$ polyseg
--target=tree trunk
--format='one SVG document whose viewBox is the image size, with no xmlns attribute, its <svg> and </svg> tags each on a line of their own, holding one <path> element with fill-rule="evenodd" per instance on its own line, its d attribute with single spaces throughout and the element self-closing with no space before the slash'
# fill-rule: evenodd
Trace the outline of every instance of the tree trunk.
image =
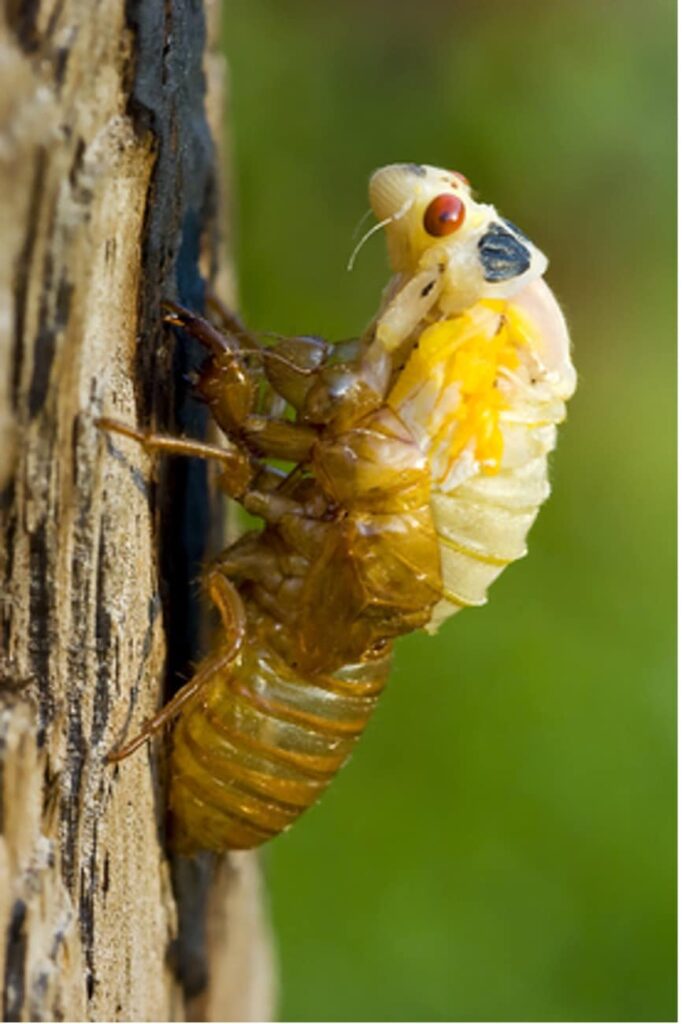
<svg viewBox="0 0 682 1024">
<path fill-rule="evenodd" d="M 215 502 L 203 467 L 178 460 L 159 467 L 131 444 L 101 435 L 94 421 L 103 414 L 168 432 L 204 433 L 205 411 L 190 399 L 184 377 L 199 356 L 191 344 L 161 327 L 160 302 L 166 296 L 200 310 L 204 281 L 218 274 L 217 180 L 210 126 L 217 131 L 224 69 L 216 52 L 218 1 L 178 0 L 6 0 L 0 26 L 0 311 L 0 963 L 5 1020 L 84 1020 L 267 1019 L 272 990 L 267 929 L 261 909 L 257 863 L 250 856 L 171 862 L 165 844 L 164 748 L 158 740 L 113 769 L 103 756 L 155 710 L 190 667 L 206 638 L 195 583 L 206 545 L 219 542 L 208 513 Z"/>
</svg>

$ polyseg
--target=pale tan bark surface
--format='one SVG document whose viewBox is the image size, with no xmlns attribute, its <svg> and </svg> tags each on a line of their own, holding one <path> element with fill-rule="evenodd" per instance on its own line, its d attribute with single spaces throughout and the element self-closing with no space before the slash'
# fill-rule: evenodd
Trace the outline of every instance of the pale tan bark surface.
<svg viewBox="0 0 682 1024">
<path fill-rule="evenodd" d="M 129 735 L 163 701 L 164 685 L 195 657 L 199 632 L 193 579 L 201 555 L 206 496 L 200 470 L 156 470 L 144 454 L 101 435 L 94 422 L 101 413 L 168 431 L 202 426 L 201 415 L 184 398 L 182 343 L 161 329 L 158 304 L 164 294 L 195 305 L 201 303 L 201 275 L 216 272 L 216 177 L 203 96 L 205 65 L 210 90 L 220 90 L 224 75 L 218 54 L 204 56 L 202 5 L 186 0 L 35 0 L 8 0 L 0 28 L 0 604 L 0 968 L 5 1020 L 99 1020 L 266 1019 L 271 1012 L 271 966 L 256 862 L 249 858 L 200 867 L 209 927 L 195 906 L 192 929 L 178 937 L 178 898 L 193 906 L 179 867 L 175 893 L 166 845 L 163 746 L 157 742 L 112 770 L 102 758 L 125 732 Z M 186 956 L 198 959 L 191 1000 L 177 979 L 187 977 Z M 211 34 L 216 38 L 217 2 L 207 4 Z M 219 96 L 211 95 L 208 109 L 219 110 Z M 198 507 L 201 522 L 186 522 Z"/>
</svg>

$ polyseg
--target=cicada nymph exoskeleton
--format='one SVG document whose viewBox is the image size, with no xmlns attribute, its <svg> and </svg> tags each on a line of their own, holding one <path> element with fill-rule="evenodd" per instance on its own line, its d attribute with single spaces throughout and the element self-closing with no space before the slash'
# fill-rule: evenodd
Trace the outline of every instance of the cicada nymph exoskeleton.
<svg viewBox="0 0 682 1024">
<path fill-rule="evenodd" d="M 221 640 L 180 693 L 113 760 L 127 756 L 165 722 L 175 717 L 169 793 L 179 850 L 253 848 L 284 830 L 319 796 L 349 756 L 386 682 L 394 638 L 419 628 L 433 631 L 455 610 L 484 603 L 488 587 L 507 564 L 525 554 L 525 538 L 548 491 L 547 458 L 575 383 L 565 319 L 542 277 L 548 261 L 516 227 L 473 198 L 467 180 L 458 173 L 416 164 L 397 164 L 379 170 L 370 178 L 370 206 L 385 228 L 393 274 L 375 319 L 359 340 L 335 346 L 315 338 L 289 338 L 265 348 L 227 311 L 217 308 L 213 323 L 169 302 L 165 319 L 199 339 L 209 354 L 196 386 L 226 438 L 225 446 L 157 436 L 103 418 L 101 425 L 137 440 L 149 450 L 217 459 L 225 491 L 265 523 L 230 546 L 206 571 L 206 586 L 222 618 Z M 293 464 L 290 473 L 274 467 L 275 459 Z"/>
</svg>

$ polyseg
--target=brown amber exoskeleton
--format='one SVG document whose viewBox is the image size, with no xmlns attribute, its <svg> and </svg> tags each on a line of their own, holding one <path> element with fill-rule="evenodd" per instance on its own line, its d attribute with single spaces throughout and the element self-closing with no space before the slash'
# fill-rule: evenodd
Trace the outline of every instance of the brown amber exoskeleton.
<svg viewBox="0 0 682 1024">
<path fill-rule="evenodd" d="M 215 324 L 169 302 L 166 320 L 198 338 L 209 352 L 197 387 L 227 439 L 224 446 L 156 436 L 103 418 L 102 427 L 127 435 L 150 449 L 219 460 L 225 490 L 265 524 L 230 546 L 207 571 L 205 584 L 222 617 L 223 637 L 186 686 L 132 742 L 112 755 L 117 760 L 128 755 L 165 722 L 175 717 L 170 786 L 176 845 L 180 850 L 253 848 L 281 832 L 315 801 L 351 753 L 387 680 L 393 639 L 418 628 L 432 631 L 459 608 L 484 604 L 488 587 L 508 563 L 524 555 L 526 535 L 548 493 L 547 458 L 575 382 L 566 326 L 558 304 L 542 278 L 548 262 L 524 235 L 489 206 L 476 202 L 463 175 L 422 165 L 397 163 L 375 172 L 370 183 L 370 205 L 385 229 L 394 274 L 375 318 L 358 341 L 334 346 L 314 338 L 289 338 L 265 349 L 231 314 L 214 304 Z M 273 467 L 272 460 L 286 460 L 294 467 L 287 474 Z"/>
</svg>

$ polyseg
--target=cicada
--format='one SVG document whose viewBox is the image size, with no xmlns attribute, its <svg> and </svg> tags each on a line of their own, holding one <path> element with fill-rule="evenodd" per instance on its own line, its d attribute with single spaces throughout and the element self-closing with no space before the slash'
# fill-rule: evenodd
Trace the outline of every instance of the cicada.
<svg viewBox="0 0 682 1024">
<path fill-rule="evenodd" d="M 165 319 L 201 341 L 208 355 L 195 384 L 226 440 L 219 446 L 141 431 L 107 418 L 99 425 L 135 440 L 149 450 L 217 460 L 224 491 L 264 523 L 229 546 L 204 572 L 205 585 L 222 618 L 219 641 L 174 699 L 111 759 L 126 757 L 166 722 L 175 719 L 170 766 L 170 797 L 176 847 L 183 852 L 253 848 L 284 831 L 319 797 L 352 752 L 385 686 L 395 638 L 419 629 L 432 633 L 459 609 L 485 604 L 488 588 L 508 564 L 525 555 L 527 534 L 549 492 L 547 460 L 576 382 L 565 318 L 543 277 L 548 260 L 518 228 L 476 198 L 463 174 L 430 166 L 408 163 L 385 166 L 370 176 L 370 206 L 385 234 L 393 273 L 372 322 L 358 339 L 334 345 L 315 337 L 291 337 L 266 345 L 216 302 L 211 320 L 168 302 Z"/>
</svg>

